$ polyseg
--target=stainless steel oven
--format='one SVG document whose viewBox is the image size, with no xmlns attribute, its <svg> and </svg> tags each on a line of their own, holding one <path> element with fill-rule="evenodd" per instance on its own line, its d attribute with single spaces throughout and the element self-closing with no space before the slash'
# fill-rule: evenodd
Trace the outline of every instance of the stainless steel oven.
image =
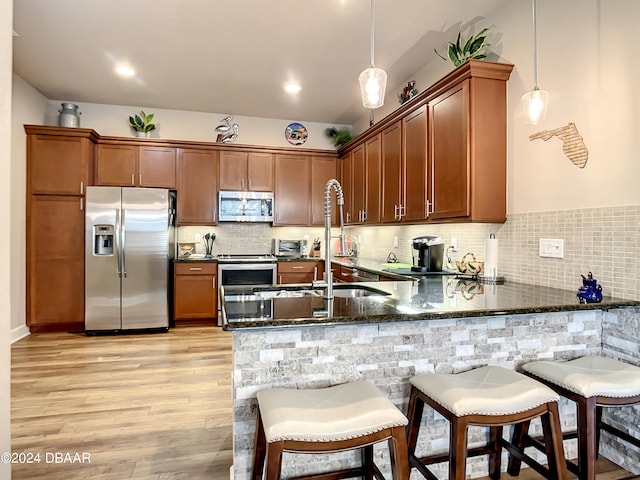
<svg viewBox="0 0 640 480">
<path fill-rule="evenodd" d="M 270 254 L 243 254 L 241 255 L 218 255 L 218 287 L 232 285 L 272 285 L 276 283 L 277 265 L 276 257 Z M 222 318 L 221 312 L 219 312 L 218 319 L 220 325 Z"/>
</svg>

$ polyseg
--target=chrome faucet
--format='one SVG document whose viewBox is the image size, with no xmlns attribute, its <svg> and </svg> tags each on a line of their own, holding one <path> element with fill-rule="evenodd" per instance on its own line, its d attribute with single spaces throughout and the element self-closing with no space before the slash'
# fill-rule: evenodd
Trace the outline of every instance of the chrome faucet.
<svg viewBox="0 0 640 480">
<path fill-rule="evenodd" d="M 337 199 L 336 202 L 339 209 L 340 235 L 339 234 L 341 252 L 345 252 L 344 230 L 343 211 L 344 197 L 341 185 L 336 179 L 330 179 L 325 186 L 324 195 L 324 213 L 325 253 L 325 265 L 324 282 L 326 282 L 326 288 L 324 298 L 328 300 L 333 300 L 333 277 L 331 267 L 331 250 L 330 246 L 331 238 L 331 201 L 330 197 L 331 189 L 335 190 Z"/>
</svg>

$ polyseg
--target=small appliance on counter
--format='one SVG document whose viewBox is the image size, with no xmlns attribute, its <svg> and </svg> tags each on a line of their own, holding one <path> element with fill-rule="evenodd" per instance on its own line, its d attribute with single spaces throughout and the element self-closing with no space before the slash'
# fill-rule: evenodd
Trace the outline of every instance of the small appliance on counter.
<svg viewBox="0 0 640 480">
<path fill-rule="evenodd" d="M 272 252 L 276 257 L 297 258 L 305 258 L 309 255 L 308 242 L 306 239 L 280 239 L 274 238 L 273 241 Z"/>
<path fill-rule="evenodd" d="M 433 236 L 422 236 L 413 238 L 412 243 L 413 264 L 411 268 L 411 272 L 438 272 L 442 271 L 444 255 L 444 241 L 441 237 Z"/>
</svg>

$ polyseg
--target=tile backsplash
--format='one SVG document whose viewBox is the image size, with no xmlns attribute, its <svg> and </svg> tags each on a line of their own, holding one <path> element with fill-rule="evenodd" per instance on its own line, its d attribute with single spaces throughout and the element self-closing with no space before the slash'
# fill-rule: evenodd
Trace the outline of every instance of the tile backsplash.
<svg viewBox="0 0 640 480">
<path fill-rule="evenodd" d="M 484 260 L 486 239 L 494 232 L 499 242 L 499 274 L 507 280 L 573 290 L 581 285 L 581 274 L 586 275 L 589 271 L 602 284 L 605 295 L 640 300 L 640 269 L 637 264 L 640 257 L 640 205 L 626 206 L 515 214 L 509 215 L 505 224 L 474 224 L 400 225 L 348 227 L 345 232 L 357 239 L 361 258 L 384 261 L 389 252 L 394 252 L 401 263 L 411 263 L 411 239 L 417 236 L 434 235 L 442 237 L 448 247 L 454 237 L 457 241 L 457 251 L 452 253 L 452 260 L 459 260 L 467 252 L 473 252 L 479 260 Z M 180 227 L 178 233 L 178 242 L 195 242 L 195 235 L 216 232 L 213 254 L 226 253 L 271 253 L 272 238 L 309 238 L 310 243 L 316 236 L 324 241 L 324 228 L 306 227 L 272 227 L 268 224 L 252 223 L 222 223 L 213 227 Z M 538 257 L 539 238 L 564 239 L 564 259 Z M 196 253 L 204 253 L 204 245 L 201 241 L 196 247 Z"/>
</svg>

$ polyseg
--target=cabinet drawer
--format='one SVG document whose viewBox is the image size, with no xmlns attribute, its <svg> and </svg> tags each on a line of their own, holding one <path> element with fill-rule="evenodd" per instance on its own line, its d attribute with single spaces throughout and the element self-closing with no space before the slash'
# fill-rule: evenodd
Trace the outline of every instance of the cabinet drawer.
<svg viewBox="0 0 640 480">
<path fill-rule="evenodd" d="M 189 262 L 185 263 L 175 263 L 175 275 L 196 275 L 200 274 L 205 275 L 215 275 L 217 272 L 217 263 L 201 262 Z"/>
<path fill-rule="evenodd" d="M 278 262 L 278 273 L 313 273 L 318 265 L 317 266 L 317 262 L 311 261 L 307 261 L 303 262 Z"/>
</svg>

